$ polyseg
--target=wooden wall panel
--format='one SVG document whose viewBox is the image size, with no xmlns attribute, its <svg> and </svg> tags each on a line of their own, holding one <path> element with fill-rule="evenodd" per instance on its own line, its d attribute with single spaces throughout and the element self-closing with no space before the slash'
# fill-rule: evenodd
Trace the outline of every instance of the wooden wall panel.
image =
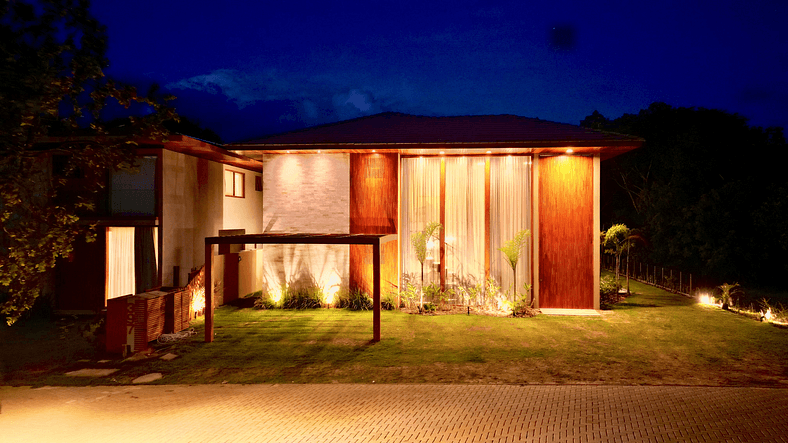
<svg viewBox="0 0 788 443">
<path fill-rule="evenodd" d="M 371 153 L 367 154 L 351 153 L 350 158 L 350 234 L 397 234 L 398 210 L 397 193 L 398 187 L 397 154 L 381 154 Z M 349 262 L 349 281 L 351 288 L 359 288 L 372 294 L 372 247 L 367 245 L 350 245 Z M 398 281 L 398 268 L 397 241 L 384 245 L 382 253 L 383 257 L 381 273 L 383 295 Z"/>
<path fill-rule="evenodd" d="M 593 159 L 589 157 L 569 156 L 540 158 L 539 189 L 539 249 L 540 308 L 594 309 L 593 282 L 593 242 L 594 238 L 593 225 Z"/>
</svg>

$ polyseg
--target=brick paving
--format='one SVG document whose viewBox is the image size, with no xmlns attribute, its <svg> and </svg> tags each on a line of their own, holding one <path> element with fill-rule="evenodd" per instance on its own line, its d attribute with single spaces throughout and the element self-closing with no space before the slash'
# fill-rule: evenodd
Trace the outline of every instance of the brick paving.
<svg viewBox="0 0 788 443">
<path fill-rule="evenodd" d="M 256 442 L 595 442 L 788 442 L 788 389 L 722 387 L 551 385 L 510 386 L 506 385 L 325 385 L 180 385 L 50 388 L 0 387 L 0 441 L 5 442 Z"/>
</svg>

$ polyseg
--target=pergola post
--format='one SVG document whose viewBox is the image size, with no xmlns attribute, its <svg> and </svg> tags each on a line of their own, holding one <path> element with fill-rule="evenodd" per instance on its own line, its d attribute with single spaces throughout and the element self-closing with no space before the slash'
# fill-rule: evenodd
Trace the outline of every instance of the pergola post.
<svg viewBox="0 0 788 443">
<path fill-rule="evenodd" d="M 379 342 L 381 338 L 381 248 L 381 242 L 379 238 L 373 245 L 373 318 L 373 342 Z"/>
<path fill-rule="evenodd" d="M 212 342 L 214 337 L 214 327 L 213 322 L 214 318 L 213 294 L 212 271 L 212 254 L 213 246 L 206 237 L 205 246 L 205 264 L 204 268 L 205 272 L 204 278 L 205 308 L 205 336 L 204 341 L 208 343 Z"/>
</svg>

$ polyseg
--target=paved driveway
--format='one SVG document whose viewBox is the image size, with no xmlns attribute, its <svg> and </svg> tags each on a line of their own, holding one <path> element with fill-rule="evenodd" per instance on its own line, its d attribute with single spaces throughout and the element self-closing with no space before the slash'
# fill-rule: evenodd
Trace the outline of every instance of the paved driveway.
<svg viewBox="0 0 788 443">
<path fill-rule="evenodd" d="M 299 442 L 499 442 L 523 441 L 546 442 L 607 442 L 720 441 L 788 442 L 788 389 L 747 388 L 597 386 L 415 385 L 180 385 L 67 388 L 0 388 L 0 441 L 5 442 Z"/>
</svg>

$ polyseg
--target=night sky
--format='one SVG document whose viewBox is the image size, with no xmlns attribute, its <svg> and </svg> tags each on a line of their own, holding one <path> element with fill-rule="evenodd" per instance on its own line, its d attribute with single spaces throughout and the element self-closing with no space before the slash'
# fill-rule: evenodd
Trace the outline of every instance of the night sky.
<svg viewBox="0 0 788 443">
<path fill-rule="evenodd" d="M 360 2 L 301 1 L 93 0 L 92 13 L 109 29 L 108 76 L 145 88 L 155 82 L 178 97 L 177 111 L 216 131 L 227 143 L 283 131 L 387 111 L 426 115 L 513 114 L 575 124 L 597 109 L 609 119 L 636 112 L 659 100 L 672 105 L 723 109 L 741 114 L 756 126 L 788 126 L 788 2 L 717 1 L 515 2 L 430 1 Z"/>
</svg>

